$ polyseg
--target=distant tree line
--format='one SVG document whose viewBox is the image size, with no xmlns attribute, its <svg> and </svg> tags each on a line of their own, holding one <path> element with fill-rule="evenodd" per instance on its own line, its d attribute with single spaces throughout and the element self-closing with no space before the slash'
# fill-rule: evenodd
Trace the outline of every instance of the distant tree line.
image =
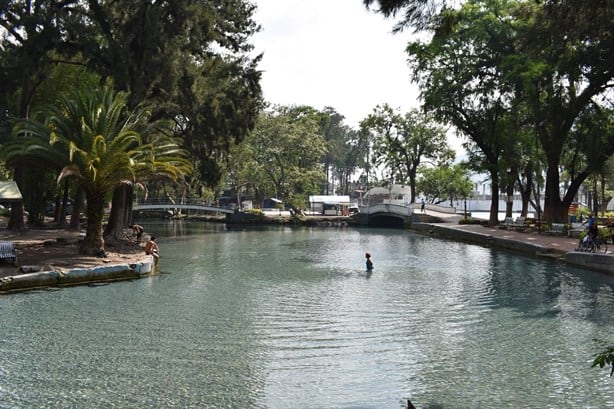
<svg viewBox="0 0 614 409">
<path fill-rule="evenodd" d="M 107 242 L 121 239 L 122 229 L 131 223 L 133 196 L 197 197 L 212 200 L 228 191 L 263 202 L 266 197 L 278 197 L 291 206 L 302 207 L 311 194 L 346 194 L 378 185 L 404 184 L 410 187 L 413 201 L 420 195 L 435 203 L 471 195 L 470 172 L 489 174 L 492 186 L 490 223 L 498 223 L 498 193 L 522 192 L 524 214 L 531 204 L 539 209 L 540 191 L 545 190 L 543 217 L 550 222 L 566 221 L 568 208 L 583 184 L 593 192 L 594 208 L 603 208 L 611 196 L 614 140 L 611 91 L 614 50 L 611 33 L 612 7 L 609 1 L 526 2 L 517 0 L 469 0 L 456 8 L 431 0 L 363 1 L 369 7 L 399 19 L 394 28 L 428 31 L 428 40 L 412 41 L 407 48 L 410 66 L 421 91 L 422 108 L 401 114 L 383 102 L 354 129 L 344 124 L 344 116 L 331 107 L 273 106 L 262 100 L 258 62 L 249 39 L 260 28 L 253 18 L 255 6 L 247 0 L 232 0 L 222 3 L 198 1 L 69 0 L 59 1 L 5 1 L 0 8 L 1 43 L 0 48 L 0 141 L 5 177 L 15 179 L 23 194 L 30 224 L 42 223 L 47 203 L 55 203 L 57 224 L 78 229 L 81 208 L 88 217 L 88 234 L 82 252 L 95 253 Z M 458 165 L 445 138 L 451 128 L 463 138 L 468 160 Z M 24 207 L 12 206 L 11 229 L 24 228 Z M 111 201 L 111 217 L 102 231 L 100 212 Z M 72 199 L 75 209 L 69 223 L 63 210 Z"/>
</svg>

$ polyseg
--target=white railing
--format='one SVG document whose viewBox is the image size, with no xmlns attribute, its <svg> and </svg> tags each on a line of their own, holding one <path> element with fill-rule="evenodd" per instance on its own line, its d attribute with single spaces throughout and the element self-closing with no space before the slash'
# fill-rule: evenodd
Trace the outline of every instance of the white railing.
<svg viewBox="0 0 614 409">
<path fill-rule="evenodd" d="M 140 199 L 133 203 L 133 210 L 137 211 L 142 210 L 177 210 L 181 209 L 225 213 L 234 213 L 233 209 L 217 207 L 209 202 L 197 199 L 183 200 L 178 203 L 176 201 L 166 198 L 154 198 L 146 200 Z"/>
</svg>

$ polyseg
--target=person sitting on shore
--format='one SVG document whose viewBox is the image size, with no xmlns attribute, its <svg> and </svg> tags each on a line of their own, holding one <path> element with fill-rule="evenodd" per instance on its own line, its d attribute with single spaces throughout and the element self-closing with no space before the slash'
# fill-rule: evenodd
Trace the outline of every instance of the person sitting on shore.
<svg viewBox="0 0 614 409">
<path fill-rule="evenodd" d="M 153 236 L 151 236 L 149 240 L 145 245 L 144 251 L 145 250 L 145 255 L 152 255 L 154 259 L 154 265 L 158 265 L 159 253 L 159 249 L 158 245 L 155 240 L 157 239 Z"/>
<path fill-rule="evenodd" d="M 141 242 L 141 238 L 144 231 L 143 227 L 137 224 L 133 224 L 131 227 L 133 231 L 133 235 L 135 236 L 137 244 Z"/>
</svg>

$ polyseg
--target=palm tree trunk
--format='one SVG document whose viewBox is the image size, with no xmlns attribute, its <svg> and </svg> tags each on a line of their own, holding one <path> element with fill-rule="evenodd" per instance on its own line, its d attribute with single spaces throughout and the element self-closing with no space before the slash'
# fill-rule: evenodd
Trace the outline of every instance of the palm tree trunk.
<svg viewBox="0 0 614 409">
<path fill-rule="evenodd" d="M 87 216 L 87 222 L 86 235 L 80 246 L 79 253 L 86 255 L 98 255 L 104 251 L 104 241 L 102 231 L 102 223 L 104 204 L 104 195 L 94 194 L 86 194 L 87 204 L 86 214 Z"/>
<path fill-rule="evenodd" d="M 109 244 L 124 240 L 124 229 L 132 224 L 132 205 L 133 189 L 132 185 L 123 184 L 116 187 L 113 192 L 112 204 L 110 217 L 104 232 L 104 239 Z"/>
<path fill-rule="evenodd" d="M 11 212 L 9 216 L 9 220 L 7 228 L 12 231 L 25 231 L 24 208 L 23 201 L 22 201 L 11 204 Z M 14 180 L 17 184 L 21 192 L 23 185 L 23 166 L 20 162 L 14 169 Z"/>
<path fill-rule="evenodd" d="M 69 195 L 69 182 L 68 178 L 64 180 L 63 194 L 60 209 L 56 223 L 57 228 L 64 228 L 67 224 L 66 211 Z"/>
<path fill-rule="evenodd" d="M 75 194 L 75 199 L 74 203 L 73 210 L 70 221 L 69 230 L 78 231 L 80 230 L 80 220 L 81 210 L 83 206 L 83 192 L 81 187 L 77 187 L 77 190 Z"/>
</svg>

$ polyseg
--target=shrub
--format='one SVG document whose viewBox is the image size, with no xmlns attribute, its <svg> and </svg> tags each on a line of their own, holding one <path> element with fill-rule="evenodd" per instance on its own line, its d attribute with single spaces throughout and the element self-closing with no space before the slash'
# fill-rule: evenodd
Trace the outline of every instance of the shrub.
<svg viewBox="0 0 614 409">
<path fill-rule="evenodd" d="M 264 216 L 264 214 L 262 210 L 258 208 L 251 208 L 253 209 L 249 209 L 245 210 L 245 213 L 261 216 Z"/>
<path fill-rule="evenodd" d="M 470 217 L 467 217 L 459 220 L 459 224 L 481 224 L 483 220 L 479 219 Z"/>
<path fill-rule="evenodd" d="M 611 366 L 610 373 L 611 377 L 614 373 L 614 346 L 609 345 L 605 342 L 597 339 L 593 339 L 593 341 L 601 345 L 603 349 L 602 351 L 595 355 L 595 358 L 593 362 L 592 367 L 598 367 L 602 368 L 606 366 Z"/>
</svg>

